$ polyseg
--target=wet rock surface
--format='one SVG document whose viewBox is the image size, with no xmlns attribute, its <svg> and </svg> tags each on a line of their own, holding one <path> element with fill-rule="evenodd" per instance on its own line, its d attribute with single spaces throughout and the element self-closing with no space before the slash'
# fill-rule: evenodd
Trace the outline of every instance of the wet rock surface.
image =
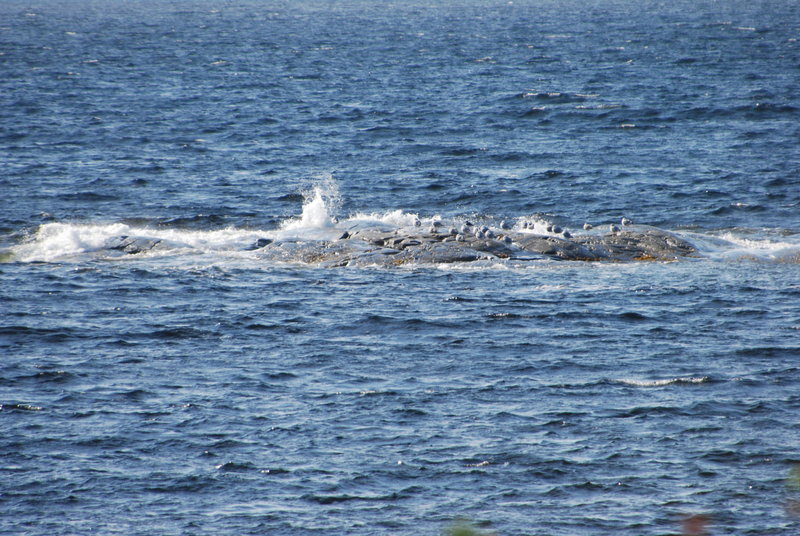
<svg viewBox="0 0 800 536">
<path fill-rule="evenodd" d="M 694 245 L 672 233 L 654 228 L 645 227 L 601 234 L 586 234 L 574 237 L 570 233 L 538 234 L 534 232 L 472 226 L 468 228 L 422 232 L 418 229 L 363 229 L 344 231 L 337 238 L 326 240 L 260 238 L 243 249 L 254 251 L 264 260 L 313 264 L 329 267 L 346 266 L 396 266 L 408 264 L 443 264 L 498 260 L 524 261 L 549 260 L 622 262 L 643 261 L 670 261 L 698 255 Z M 136 254 L 149 251 L 162 245 L 161 240 L 141 237 L 119 236 L 107 242 L 106 249 L 128 254 Z"/>
<path fill-rule="evenodd" d="M 124 235 L 115 238 L 108 242 L 106 248 L 110 250 L 114 250 L 129 254 L 137 254 L 151 250 L 158 246 L 162 241 L 159 239 L 140 237 L 132 237 Z"/>
<path fill-rule="evenodd" d="M 520 232 L 494 232 L 495 238 L 450 232 L 440 233 L 405 233 L 399 230 L 365 230 L 344 233 L 339 239 L 330 241 L 273 242 L 258 250 L 264 257 L 276 260 L 323 264 L 327 266 L 366 265 L 390 266 L 408 264 L 431 264 L 471 262 L 481 260 L 506 259 L 523 261 L 544 260 L 628 262 L 633 261 L 669 261 L 696 255 L 697 250 L 691 243 L 671 233 L 656 229 L 630 230 L 599 235 L 587 235 L 568 238 Z"/>
</svg>

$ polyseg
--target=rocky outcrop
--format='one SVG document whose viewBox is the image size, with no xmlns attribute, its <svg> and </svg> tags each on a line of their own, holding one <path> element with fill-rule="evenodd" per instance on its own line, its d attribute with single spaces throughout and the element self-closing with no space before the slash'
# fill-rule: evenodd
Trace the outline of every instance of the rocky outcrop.
<svg viewBox="0 0 800 536">
<path fill-rule="evenodd" d="M 672 233 L 651 227 L 627 228 L 621 231 L 615 229 L 606 234 L 588 233 L 577 236 L 564 232 L 549 234 L 537 234 L 526 229 L 515 231 L 503 226 L 493 229 L 486 227 L 479 228 L 470 224 L 459 229 L 441 230 L 437 226 L 423 233 L 418 227 L 401 229 L 374 228 L 344 230 L 336 239 L 326 240 L 283 239 L 261 238 L 243 249 L 254 251 L 261 259 L 279 262 L 294 262 L 324 266 L 395 266 L 407 264 L 427 265 L 449 263 L 465 263 L 483 260 L 533 261 L 538 260 L 589 261 L 604 262 L 669 261 L 697 255 L 697 250 L 692 244 Z M 106 249 L 125 254 L 136 254 L 165 247 L 163 242 L 157 238 L 120 236 L 108 241 Z"/>
<path fill-rule="evenodd" d="M 498 233 L 494 238 L 479 237 L 473 234 L 453 233 L 406 233 L 388 230 L 374 230 L 347 232 L 335 241 L 275 241 L 258 250 L 267 259 L 323 264 L 327 266 L 366 265 L 389 266 L 407 264 L 433 264 L 471 262 L 479 260 L 504 259 L 524 261 L 548 259 L 571 261 L 629 262 L 634 261 L 670 261 L 695 255 L 697 250 L 693 245 L 673 234 L 658 229 L 648 229 L 640 231 L 629 230 L 601 235 L 588 235 L 566 238 L 556 236 L 517 232 Z"/>
</svg>

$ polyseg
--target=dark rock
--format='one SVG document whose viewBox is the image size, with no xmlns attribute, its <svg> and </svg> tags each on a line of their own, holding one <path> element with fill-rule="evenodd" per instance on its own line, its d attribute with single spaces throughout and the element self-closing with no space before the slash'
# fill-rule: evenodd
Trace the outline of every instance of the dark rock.
<svg viewBox="0 0 800 536">
<path fill-rule="evenodd" d="M 160 239 L 156 239 L 141 237 L 131 237 L 124 235 L 109 240 L 106 245 L 106 249 L 121 251 L 128 254 L 136 254 L 150 250 L 157 246 L 161 241 Z"/>
<path fill-rule="evenodd" d="M 265 238 L 259 238 L 258 240 L 249 247 L 245 249 L 250 250 L 254 250 L 262 248 L 272 243 L 274 241 L 273 240 Z"/>
</svg>

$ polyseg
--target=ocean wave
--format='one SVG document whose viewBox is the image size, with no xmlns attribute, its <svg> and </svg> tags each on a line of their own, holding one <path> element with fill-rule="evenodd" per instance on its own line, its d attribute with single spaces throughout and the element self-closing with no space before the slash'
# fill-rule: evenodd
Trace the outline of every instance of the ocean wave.
<svg viewBox="0 0 800 536">
<path fill-rule="evenodd" d="M 696 244 L 702 253 L 712 259 L 794 264 L 800 263 L 800 236 L 793 231 L 777 229 L 749 229 L 738 228 L 726 230 L 718 230 L 708 233 L 688 232 L 684 235 Z"/>
<path fill-rule="evenodd" d="M 612 380 L 613 382 L 634 387 L 663 387 L 673 385 L 694 385 L 710 383 L 713 381 L 709 376 L 699 376 L 697 377 L 679 377 L 663 379 L 642 379 L 624 378 Z"/>
</svg>

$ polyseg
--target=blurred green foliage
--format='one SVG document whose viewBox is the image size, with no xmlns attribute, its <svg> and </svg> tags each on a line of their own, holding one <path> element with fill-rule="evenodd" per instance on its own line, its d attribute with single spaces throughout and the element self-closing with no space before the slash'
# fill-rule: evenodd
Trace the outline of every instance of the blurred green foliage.
<svg viewBox="0 0 800 536">
<path fill-rule="evenodd" d="M 469 522 L 465 520 L 457 520 L 450 528 L 446 530 L 444 534 L 447 536 L 490 536 L 492 534 L 481 531 L 476 528 Z"/>
<path fill-rule="evenodd" d="M 789 474 L 787 480 L 787 486 L 792 489 L 796 490 L 800 490 L 800 464 L 796 463 L 790 468 Z"/>
</svg>

